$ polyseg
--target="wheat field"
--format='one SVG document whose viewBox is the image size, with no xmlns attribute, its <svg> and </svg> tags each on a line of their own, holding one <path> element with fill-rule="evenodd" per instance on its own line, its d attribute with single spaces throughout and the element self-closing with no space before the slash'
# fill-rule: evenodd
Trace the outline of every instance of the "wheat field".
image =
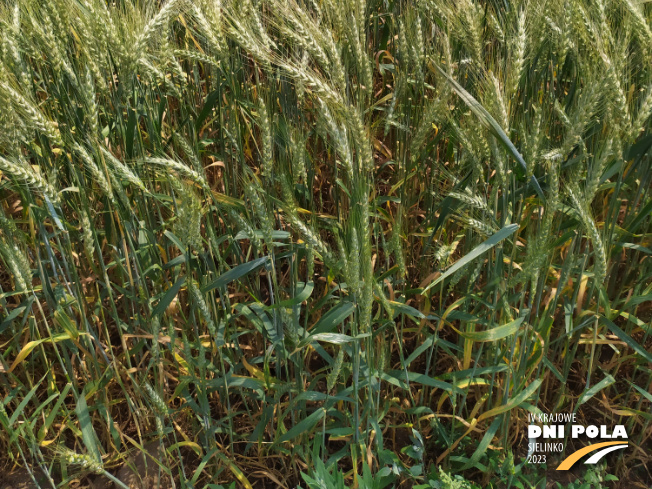
<svg viewBox="0 0 652 489">
<path fill-rule="evenodd" d="M 652 2 L 619 0 L 1 0 L 0 9 L 0 476 L 22 469 L 31 487 L 58 488 L 412 488 L 649 488 L 652 484 Z M 576 472 L 581 482 L 557 478 L 553 455 L 545 465 L 528 463 L 528 415 L 572 411 L 585 424 L 625 425 L 630 447 L 610 462 Z M 138 455 L 148 468 L 133 467 Z M 569 439 L 567 452 L 580 447 Z"/>
</svg>

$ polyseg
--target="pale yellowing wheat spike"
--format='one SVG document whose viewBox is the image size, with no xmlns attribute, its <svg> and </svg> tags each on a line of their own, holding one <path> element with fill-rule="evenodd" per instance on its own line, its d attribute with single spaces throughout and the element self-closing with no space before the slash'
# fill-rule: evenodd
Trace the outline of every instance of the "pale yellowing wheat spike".
<svg viewBox="0 0 652 489">
<path fill-rule="evenodd" d="M 57 193 L 49 182 L 23 162 L 18 162 L 7 159 L 0 156 L 0 172 L 4 173 L 7 178 L 13 178 L 35 189 L 55 203 L 58 203 L 60 199 Z"/>
</svg>

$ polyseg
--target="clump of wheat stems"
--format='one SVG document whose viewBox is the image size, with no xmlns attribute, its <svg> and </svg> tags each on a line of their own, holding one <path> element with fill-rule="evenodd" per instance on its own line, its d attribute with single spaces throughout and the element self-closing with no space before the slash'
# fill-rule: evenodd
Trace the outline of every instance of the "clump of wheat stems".
<svg viewBox="0 0 652 489">
<path fill-rule="evenodd" d="M 0 461 L 43 467 L 57 481 L 72 467 L 113 478 L 131 446 L 143 446 L 153 437 L 168 447 L 159 461 L 180 489 L 237 483 L 254 488 L 263 476 L 292 486 L 331 477 L 330 469 L 347 467 L 342 484 L 360 488 L 372 473 L 386 474 L 397 487 L 448 481 L 434 464 L 481 482 L 477 473 L 505 464 L 511 468 L 524 410 L 573 411 L 596 424 L 629 423 L 630 443 L 641 446 L 649 429 L 648 399 L 641 394 L 649 384 L 649 260 L 652 90 L 650 4 L 616 0 L 462 0 L 227 0 L 107 1 L 18 0 L 0 5 L 0 339 L 1 344 Z M 51 454 L 46 446 L 85 446 L 87 456 L 68 448 Z M 519 484 L 535 474 L 527 464 L 520 464 Z M 592 396 L 614 409 L 596 411 Z M 640 478 L 648 475 L 640 466 L 626 467 Z M 505 478 L 500 470 L 485 477 Z"/>
</svg>

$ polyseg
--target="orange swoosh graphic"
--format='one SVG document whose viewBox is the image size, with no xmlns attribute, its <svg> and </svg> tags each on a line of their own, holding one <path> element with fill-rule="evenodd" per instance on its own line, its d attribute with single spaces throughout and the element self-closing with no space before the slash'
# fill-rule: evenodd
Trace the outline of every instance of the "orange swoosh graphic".
<svg viewBox="0 0 652 489">
<path fill-rule="evenodd" d="M 566 470 L 571 469 L 572 465 L 585 455 L 589 453 L 604 447 L 615 445 L 627 445 L 627 442 L 619 441 L 612 442 L 604 442 L 591 445 L 585 447 L 575 452 L 569 456 L 560 464 L 556 470 Z"/>
</svg>

